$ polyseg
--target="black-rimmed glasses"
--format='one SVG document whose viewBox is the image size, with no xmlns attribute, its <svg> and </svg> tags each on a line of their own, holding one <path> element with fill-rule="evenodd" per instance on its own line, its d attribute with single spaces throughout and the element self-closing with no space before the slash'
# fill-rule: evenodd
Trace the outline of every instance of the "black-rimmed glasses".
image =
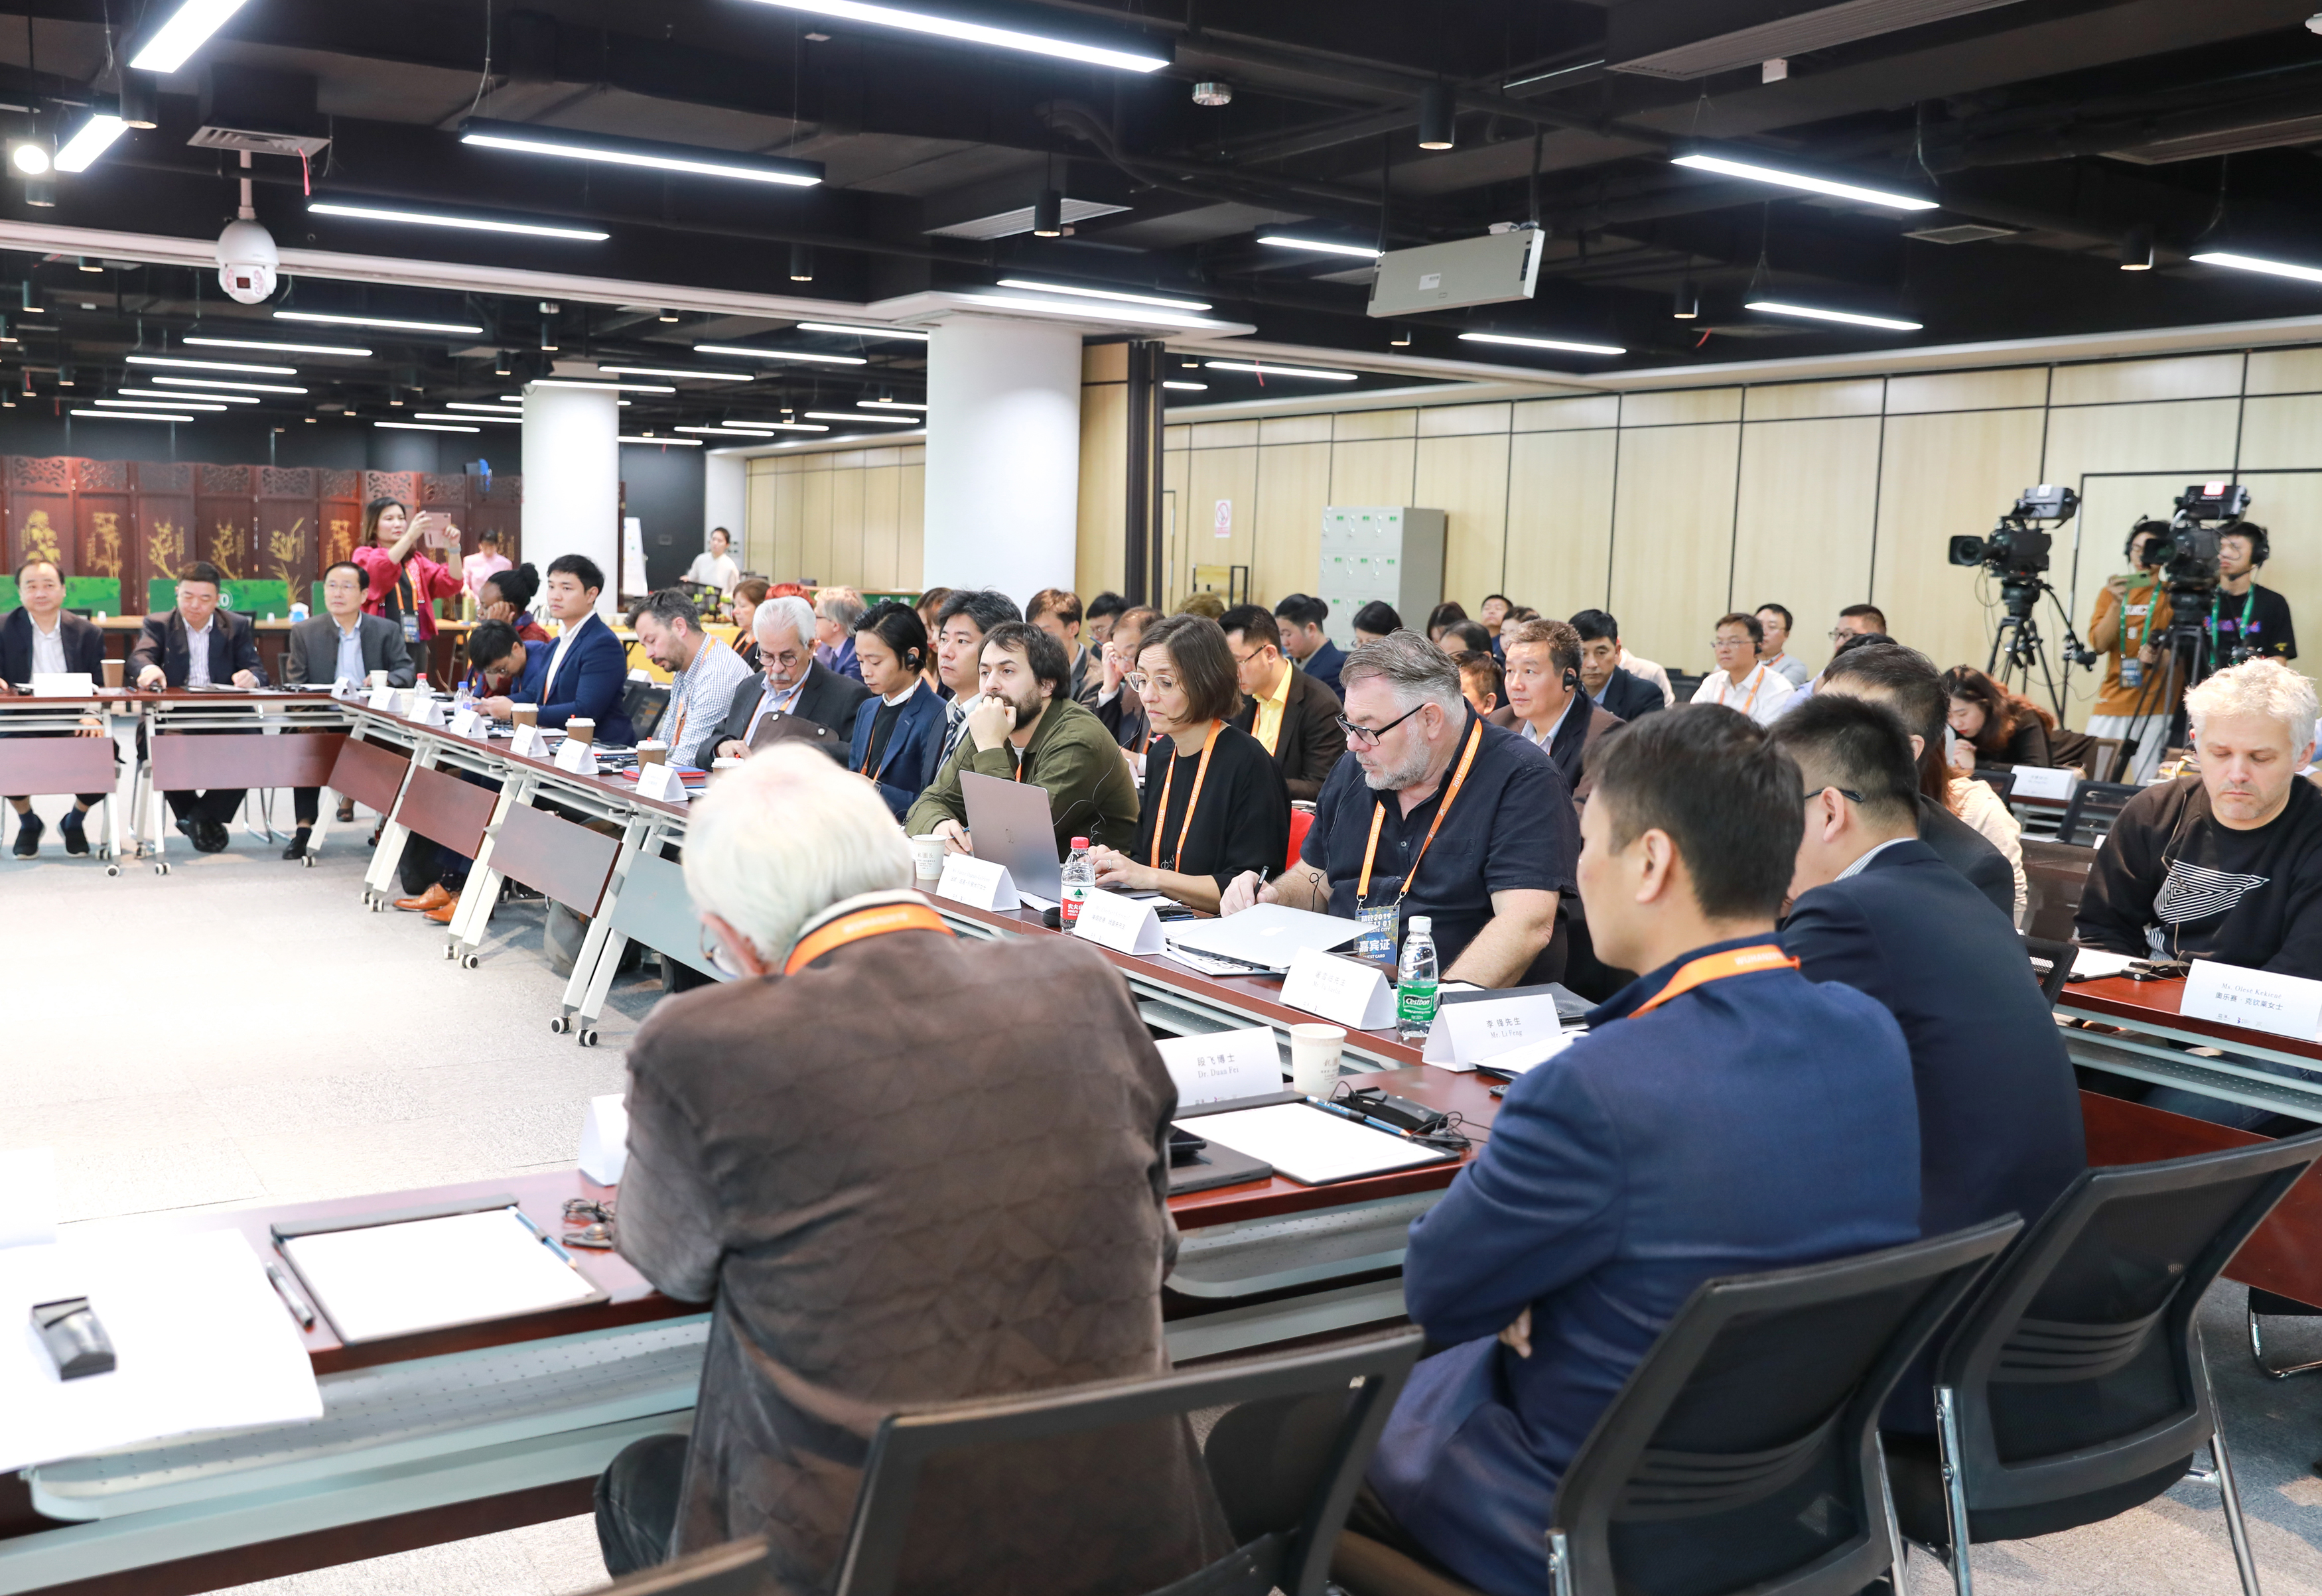
<svg viewBox="0 0 2322 1596">
<path fill-rule="evenodd" d="M 1334 717 L 1350 745 L 1375 746 L 1380 738 L 1425 707 L 1422 703 L 1385 725 L 1376 728 L 1359 726 L 1342 715 Z"/>
<path fill-rule="evenodd" d="M 1831 785 L 1805 791 L 1802 795 L 1803 801 L 1811 801 L 1819 797 L 1824 791 L 1833 790 L 1839 792 L 1842 797 L 1859 805 L 1866 801 L 1863 795 L 1854 790 Z"/>
</svg>

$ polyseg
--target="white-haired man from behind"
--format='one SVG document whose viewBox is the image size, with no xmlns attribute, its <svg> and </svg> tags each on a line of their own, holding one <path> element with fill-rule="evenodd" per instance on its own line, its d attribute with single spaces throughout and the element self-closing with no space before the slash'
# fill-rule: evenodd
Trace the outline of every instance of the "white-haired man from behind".
<svg viewBox="0 0 2322 1596">
<path fill-rule="evenodd" d="M 664 1293 L 715 1306 L 692 1433 L 634 1442 L 598 1482 L 596 1521 L 608 1571 L 616 1576 L 744 1537 L 768 1537 L 772 1590 L 820 1589 L 836 1566 L 871 1432 L 895 1407 L 993 1397 L 1166 1371 L 1159 1289 L 1176 1246 L 1166 1202 L 1175 1089 L 1122 979 L 1091 945 L 1066 937 L 957 938 L 915 891 L 908 844 L 873 784 L 797 744 L 778 744 L 721 780 L 694 806 L 683 862 L 689 889 L 719 962 L 742 978 L 666 999 L 628 1050 L 629 1156 L 620 1192 L 619 1251 Z M 927 1537 L 928 1588 L 983 1596 L 1030 1589 L 1156 1589 L 1184 1578 L 1232 1548 L 1189 1429 L 1175 1418 L 1057 1444 L 943 1502 Z M 1071 1536 L 980 1537 L 979 1522 L 1038 1523 L 1040 1513 L 1074 1519 Z M 1097 1498 L 1072 1486 L 1092 1471 L 1120 1482 Z M 1017 1543 L 1039 1566 L 993 1550 Z"/>
<path fill-rule="evenodd" d="M 836 674 L 815 660 L 817 617 L 811 605 L 793 595 L 760 603 L 753 616 L 753 633 L 759 648 L 762 669 L 758 681 L 736 686 L 713 749 L 716 757 L 747 758 L 763 721 L 770 716 L 788 714 L 835 732 L 835 758 L 845 760 L 856 707 L 871 695 L 860 681 Z"/>
</svg>

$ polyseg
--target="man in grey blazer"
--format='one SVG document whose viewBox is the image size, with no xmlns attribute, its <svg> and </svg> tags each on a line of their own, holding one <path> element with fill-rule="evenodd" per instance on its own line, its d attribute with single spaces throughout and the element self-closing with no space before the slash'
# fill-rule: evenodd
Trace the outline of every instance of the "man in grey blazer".
<svg viewBox="0 0 2322 1596">
<path fill-rule="evenodd" d="M 367 572 L 352 561 L 340 561 L 326 570 L 323 582 L 325 614 L 292 626 L 283 675 L 284 686 L 331 686 L 341 679 L 364 681 L 372 670 L 386 670 L 389 685 L 405 689 L 416 684 L 416 671 L 399 625 L 385 617 L 362 614 L 361 606 L 368 585 Z M 287 861 L 304 857 L 318 812 L 319 788 L 294 788 L 295 835 L 282 854 Z"/>
</svg>

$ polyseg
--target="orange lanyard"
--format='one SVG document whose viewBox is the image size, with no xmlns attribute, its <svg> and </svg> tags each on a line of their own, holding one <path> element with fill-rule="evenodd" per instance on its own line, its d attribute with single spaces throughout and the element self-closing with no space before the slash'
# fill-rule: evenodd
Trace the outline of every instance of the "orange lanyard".
<svg viewBox="0 0 2322 1596">
<path fill-rule="evenodd" d="M 876 750 L 872 749 L 870 740 L 866 737 L 866 748 L 865 762 L 857 773 L 868 776 L 873 775 L 873 763 L 879 754 L 886 752 L 883 748 Z M 895 728 L 900 723 L 900 704 L 897 720 L 890 728 L 890 741 L 891 744 Z M 873 730 L 875 731 L 875 710 L 874 712 Z M 908 695 L 903 703 L 909 703 Z M 913 690 L 916 691 L 916 683 Z"/>
<path fill-rule="evenodd" d="M 868 907 L 850 913 L 825 925 L 800 942 L 783 965 L 783 975 L 792 974 L 834 949 L 867 937 L 907 930 L 930 930 L 947 935 L 955 935 L 932 908 L 916 902 Z"/>
<path fill-rule="evenodd" d="M 1175 847 L 1166 864 L 1155 861 L 1156 867 L 1174 871 L 1177 867 L 1205 781 L 1212 751 L 1222 728 L 1222 723 L 1212 720 L 1204 743 L 1186 810 L 1183 816 Z M 1155 829 L 1157 834 L 1166 823 L 1168 802 L 1177 756 L 1173 743 L 1165 771 L 1164 781 L 1155 816 Z"/>
<path fill-rule="evenodd" d="M 1751 673 L 1749 696 L 1739 707 L 1740 712 L 1749 716 L 1751 712 L 1755 698 L 1763 684 L 1763 673 L 1769 668 L 1761 662 Z M 1723 679 L 1717 703 L 1727 704 L 1727 694 L 1733 690 L 1730 676 L 1721 670 L 1718 674 Z"/>
<path fill-rule="evenodd" d="M 1459 793 L 1482 741 L 1483 722 L 1479 719 L 1473 724 L 1461 760 L 1421 848 L 1403 878 L 1394 901 L 1399 906 L 1415 877 L 1425 854 Z M 1385 801 L 1375 801 L 1374 816 L 1358 887 L 1357 907 L 1361 907 L 1367 897 L 1376 848 L 1385 812 Z"/>
<path fill-rule="evenodd" d="M 1768 944 L 1700 957 L 1680 967 L 1662 990 L 1634 1010 L 1629 1017 L 1641 1017 L 1673 999 L 1703 985 L 1723 979 L 1779 968 L 1798 969 L 1800 961 L 1785 954 L 1778 945 Z"/>
</svg>

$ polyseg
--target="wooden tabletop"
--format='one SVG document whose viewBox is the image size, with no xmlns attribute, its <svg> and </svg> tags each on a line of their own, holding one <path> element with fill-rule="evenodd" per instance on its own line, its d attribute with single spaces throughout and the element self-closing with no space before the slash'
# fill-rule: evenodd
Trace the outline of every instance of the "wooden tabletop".
<svg viewBox="0 0 2322 1596">
<path fill-rule="evenodd" d="M 2322 1043 L 2186 1016 L 2180 1012 L 2187 983 L 2181 979 L 2145 981 L 2117 976 L 2070 983 L 2058 1006 L 2086 1017 L 2157 1025 L 2226 1043 L 2302 1057 L 2322 1064 Z"/>
</svg>

